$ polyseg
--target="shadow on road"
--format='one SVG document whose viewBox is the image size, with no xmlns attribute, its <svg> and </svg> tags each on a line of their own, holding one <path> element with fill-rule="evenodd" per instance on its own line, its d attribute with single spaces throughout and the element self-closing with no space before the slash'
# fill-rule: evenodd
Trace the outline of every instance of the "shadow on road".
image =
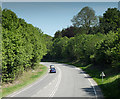
<svg viewBox="0 0 120 99">
<path fill-rule="evenodd" d="M 95 96 L 95 94 L 93 88 L 92 87 L 90 88 L 82 88 L 83 91 L 88 92 L 86 93 L 90 96 Z"/>
<path fill-rule="evenodd" d="M 98 86 L 94 86 L 95 89 L 95 92 L 92 86 L 90 88 L 82 88 L 83 91 L 85 91 L 87 94 L 90 95 L 91 97 L 95 97 L 95 98 L 91 98 L 91 99 L 104 99 L 103 95 L 102 94 L 100 88 Z M 97 97 L 97 98 L 96 98 Z"/>
</svg>

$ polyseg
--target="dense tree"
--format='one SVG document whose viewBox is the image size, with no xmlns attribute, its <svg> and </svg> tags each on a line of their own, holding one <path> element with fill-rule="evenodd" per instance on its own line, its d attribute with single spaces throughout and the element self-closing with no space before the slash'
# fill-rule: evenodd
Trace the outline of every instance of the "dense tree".
<svg viewBox="0 0 120 99">
<path fill-rule="evenodd" d="M 54 35 L 54 38 L 58 38 L 62 37 L 62 35 L 61 31 L 58 30 Z"/>
<path fill-rule="evenodd" d="M 44 34 L 43 33 L 39 28 L 35 27 L 31 24 L 26 23 L 24 19 L 18 18 L 16 14 L 10 10 L 6 9 L 3 10 L 2 23 L 3 21 L 2 32 L 2 75 L 3 73 L 2 78 L 3 82 L 11 82 L 16 79 L 19 75 L 21 75 L 24 70 L 33 69 L 34 69 L 41 60 L 45 54 L 45 59 L 64 60 L 70 61 L 79 62 L 86 64 L 94 63 L 101 66 L 105 66 L 107 63 L 109 67 L 114 66 L 116 67 L 120 65 L 119 61 L 120 57 L 120 20 L 119 15 L 120 17 L 120 12 L 115 8 L 110 8 L 104 13 L 103 17 L 100 17 L 100 25 L 97 24 L 97 18 L 96 18 L 94 10 L 88 7 L 84 7 L 73 19 L 72 21 L 75 26 L 71 26 L 64 29 L 55 33 L 54 38 L 48 35 Z M 100 33 L 102 32 L 103 34 Z"/>
<path fill-rule="evenodd" d="M 2 62 L 2 50 L 1 52 L 2 46 L 2 33 L 1 35 L 2 29 L 2 9 L 0 5 L 0 73 L 2 70 L 1 71 L 2 64 L 1 66 Z M 0 76 L 1 76 L 1 75 L 0 74 Z"/>
<path fill-rule="evenodd" d="M 116 66 L 120 66 L 119 60 L 120 58 L 120 33 L 119 22 L 120 22 L 118 18 L 119 16 L 119 11 L 115 8 L 109 9 L 104 13 L 103 17 L 99 17 L 100 19 L 100 24 L 94 25 L 89 27 L 89 28 L 88 34 L 86 34 L 87 28 L 83 27 L 85 26 L 80 26 L 80 24 L 75 23 L 75 25 L 79 25 L 76 27 L 69 27 L 60 31 L 59 30 L 60 37 L 61 38 L 57 37 L 53 41 L 53 46 L 49 53 L 50 53 L 52 58 L 58 60 L 64 60 L 78 62 L 86 64 L 91 64 L 89 63 L 96 64 L 98 65 L 96 66 L 101 66 L 102 68 L 111 68 L 111 66 L 118 67 Z M 117 32 L 112 32 L 113 30 Z M 100 32 L 104 32 L 103 34 Z M 67 36 L 68 38 L 64 37 Z M 109 31 L 107 30 L 108 28 L 109 30 Z M 76 20 L 75 22 L 77 22 Z M 117 25 L 118 23 L 118 27 Z M 77 19 L 77 16 L 76 17 Z M 115 19 L 112 19 L 113 18 Z M 79 21 L 80 23 L 80 20 Z M 116 26 L 113 26 L 114 25 Z M 108 67 L 107 66 L 108 64 Z"/>
<path fill-rule="evenodd" d="M 77 34 L 80 33 L 81 35 L 84 31 L 84 30 L 81 26 L 80 28 L 78 27 L 71 26 L 63 29 L 61 30 L 63 31 L 58 31 L 54 34 L 54 38 L 56 38 L 65 37 L 65 36 L 69 38 L 73 37 Z"/>
<path fill-rule="evenodd" d="M 34 69 L 36 67 L 43 57 L 47 52 L 47 42 L 50 42 L 45 39 L 47 36 L 43 34 L 43 33 L 40 29 L 35 27 L 31 24 L 26 23 L 24 19 L 18 18 L 16 14 L 10 10 L 6 9 L 5 8 L 2 12 L 2 82 L 11 82 L 15 80 L 19 76 L 26 70 L 30 69 Z"/>
<path fill-rule="evenodd" d="M 75 36 L 77 31 L 78 31 L 78 28 L 76 27 L 71 26 L 67 28 L 62 30 L 62 37 L 67 36 L 68 38 L 73 37 Z"/>
<path fill-rule="evenodd" d="M 2 9 L 0 5 L 0 25 L 2 22 Z"/>
<path fill-rule="evenodd" d="M 120 11 L 116 8 L 108 8 L 108 10 L 104 13 L 102 18 L 100 18 L 100 28 L 101 32 L 106 34 L 110 31 L 116 31 L 118 27 L 119 29 L 120 27 Z"/>
<path fill-rule="evenodd" d="M 72 17 L 74 18 L 70 21 L 72 21 L 74 26 L 79 27 L 84 27 L 86 30 L 87 35 L 90 29 L 90 27 L 94 26 L 98 23 L 97 20 L 98 22 L 96 15 L 95 17 L 95 12 L 92 8 L 88 7 L 85 7 L 83 8 L 82 9 L 76 16 Z"/>
<path fill-rule="evenodd" d="M 114 33 L 115 32 L 111 32 L 106 35 L 105 35 L 104 39 L 100 41 L 100 42 L 96 44 L 96 48 L 95 59 L 97 63 L 104 65 L 109 64 L 109 67 L 112 66 L 110 64 L 114 64 L 114 66 L 115 66 L 119 65 L 120 67 L 119 63 L 120 55 L 120 30 L 119 28 L 118 32 Z"/>
</svg>

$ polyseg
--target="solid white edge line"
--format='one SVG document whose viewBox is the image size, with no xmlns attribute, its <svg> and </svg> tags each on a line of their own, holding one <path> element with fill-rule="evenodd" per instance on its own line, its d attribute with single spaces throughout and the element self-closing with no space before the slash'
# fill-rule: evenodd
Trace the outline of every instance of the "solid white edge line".
<svg viewBox="0 0 120 99">
<path fill-rule="evenodd" d="M 49 74 L 45 74 L 47 75 L 43 76 L 43 78 L 42 78 L 36 82 L 29 86 L 17 92 L 14 92 L 13 95 L 8 95 L 8 97 L 12 97 L 22 92 L 23 91 L 24 91 L 36 84 L 40 81 L 41 81 Z M 52 98 L 57 90 L 61 81 L 61 75 L 61 70 L 59 68 L 58 66 L 58 68 L 60 72 L 58 78 L 59 78 L 57 84 L 56 84 L 55 88 L 49 96 L 50 97 Z M 96 97 L 97 97 L 97 93 L 93 84 L 89 78 L 88 79 L 92 86 Z M 88 77 L 87 74 L 84 73 L 85 77 Z M 80 69 L 80 68 L 79 67 L 79 69 Z M 82 69 L 81 70 L 82 72 Z"/>
<path fill-rule="evenodd" d="M 90 79 L 89 77 L 88 80 L 93 88 L 96 98 L 97 98 L 97 93 L 93 84 L 91 80 Z M 84 73 L 85 77 L 88 77 L 88 75 Z"/>
<path fill-rule="evenodd" d="M 22 89 L 17 92 L 11 93 L 13 94 L 6 96 L 9 97 L 13 97 L 18 94 L 26 90 L 36 84 L 43 80 L 48 74 L 45 75 L 41 78 L 39 78 L 41 79 L 32 84 L 27 86 L 27 87 Z"/>
<path fill-rule="evenodd" d="M 88 80 L 90 83 L 94 91 L 96 99 L 98 97 L 97 94 L 97 93 L 93 84 L 91 80 L 93 78 L 90 79 L 89 77 Z M 71 66 L 74 67 L 76 68 L 74 69 L 81 70 L 83 72 L 84 72 L 82 69 L 75 66 Z M 90 75 L 83 73 L 86 78 L 87 77 Z"/>
</svg>

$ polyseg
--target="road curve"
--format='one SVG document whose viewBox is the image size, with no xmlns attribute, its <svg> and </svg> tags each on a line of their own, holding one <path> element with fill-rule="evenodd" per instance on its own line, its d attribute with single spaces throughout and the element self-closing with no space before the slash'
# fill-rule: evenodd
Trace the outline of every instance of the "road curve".
<svg viewBox="0 0 120 99">
<path fill-rule="evenodd" d="M 85 74 L 85 72 L 78 68 L 74 66 L 61 63 L 49 62 L 42 62 L 39 64 L 42 64 L 48 67 L 48 72 L 41 78 L 37 80 L 37 81 L 30 85 L 22 89 L 7 96 L 8 97 L 90 97 L 92 98 L 103 97 L 103 96 L 100 89 L 97 85 L 97 84 L 89 75 Z M 55 65 L 56 69 L 56 73 L 49 73 L 49 66 L 51 65 Z"/>
</svg>

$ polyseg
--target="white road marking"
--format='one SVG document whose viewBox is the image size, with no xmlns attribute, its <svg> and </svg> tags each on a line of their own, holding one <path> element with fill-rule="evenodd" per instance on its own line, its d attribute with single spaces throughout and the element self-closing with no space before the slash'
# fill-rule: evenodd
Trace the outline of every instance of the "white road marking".
<svg viewBox="0 0 120 99">
<path fill-rule="evenodd" d="M 80 68 L 76 68 L 74 69 L 80 70 Z"/>
<path fill-rule="evenodd" d="M 56 82 L 56 86 L 55 87 L 49 96 L 49 97 L 53 97 L 58 88 L 60 84 L 62 75 L 61 71 L 59 67 L 57 67 L 59 71 L 59 75 L 58 75 L 57 79 L 54 79 L 53 82 Z M 46 76 L 42 76 L 44 77 L 42 78 L 36 82 L 31 85 L 30 85 L 27 87 L 19 91 L 14 93 L 7 97 L 13 97 L 18 94 L 26 90 L 36 84 L 43 80 L 48 74 L 44 75 Z M 91 84 L 91 86 L 92 86 L 96 97 L 97 97 L 97 93 L 95 89 L 93 82 L 92 84 L 92 80 L 93 79 L 89 78 L 88 79 Z M 82 73 L 86 76 L 84 77 L 88 77 L 88 75 L 84 73 Z M 40 91 L 36 94 L 40 93 L 41 89 Z M 78 69 L 77 67 L 76 69 Z M 79 70 L 81 70 L 80 68 Z M 83 72 L 83 71 L 82 70 L 82 72 Z M 49 84 L 50 84 L 50 83 L 49 82 Z"/>
<path fill-rule="evenodd" d="M 42 89 L 45 89 L 49 86 L 46 86 Z"/>
<path fill-rule="evenodd" d="M 55 87 L 49 96 L 49 97 L 53 97 L 58 88 L 61 81 L 61 76 L 62 76 L 60 68 L 58 66 L 59 73 L 58 78 L 58 82 L 56 78 L 57 83 Z"/>
<path fill-rule="evenodd" d="M 39 94 L 40 94 L 41 90 L 36 93 Z"/>
<path fill-rule="evenodd" d="M 40 90 L 34 95 L 32 97 L 36 97 L 37 96 L 38 97 L 41 94 L 42 95 L 42 93 L 41 92 L 45 92 L 45 90 L 47 90 L 47 92 L 50 86 L 53 82 L 54 81 L 55 84 L 57 82 L 57 79 L 56 78 L 54 80 Z M 46 97 L 46 96 L 42 96 L 42 97 Z M 40 96 L 41 97 L 41 96 Z"/>
<path fill-rule="evenodd" d="M 21 91 L 15 92 L 11 95 L 6 96 L 9 97 L 13 97 L 18 94 L 28 89 L 41 81 L 49 74 L 45 74 L 47 75 L 43 76 L 43 78 L 42 78 L 36 82 L 30 85 L 25 88 L 20 90 Z"/>
<path fill-rule="evenodd" d="M 93 84 L 90 78 L 88 78 L 88 80 L 93 88 L 96 98 L 97 98 L 97 93 Z M 86 76 L 84 77 L 88 77 L 88 75 L 84 73 L 82 73 Z M 82 70 L 82 72 L 83 72 L 83 71 Z"/>
<path fill-rule="evenodd" d="M 55 82 L 56 79 L 55 78 L 52 82 L 52 83 Z"/>
<path fill-rule="evenodd" d="M 51 83 L 50 81 L 49 85 L 53 84 Z"/>
<path fill-rule="evenodd" d="M 94 85 L 89 77 L 88 79 L 90 83 L 93 88 L 96 98 L 97 98 L 97 93 L 95 89 Z M 85 76 L 86 77 L 88 77 L 88 74 L 85 74 L 80 68 L 73 66 L 72 67 L 78 70 L 81 70 Z"/>
</svg>

